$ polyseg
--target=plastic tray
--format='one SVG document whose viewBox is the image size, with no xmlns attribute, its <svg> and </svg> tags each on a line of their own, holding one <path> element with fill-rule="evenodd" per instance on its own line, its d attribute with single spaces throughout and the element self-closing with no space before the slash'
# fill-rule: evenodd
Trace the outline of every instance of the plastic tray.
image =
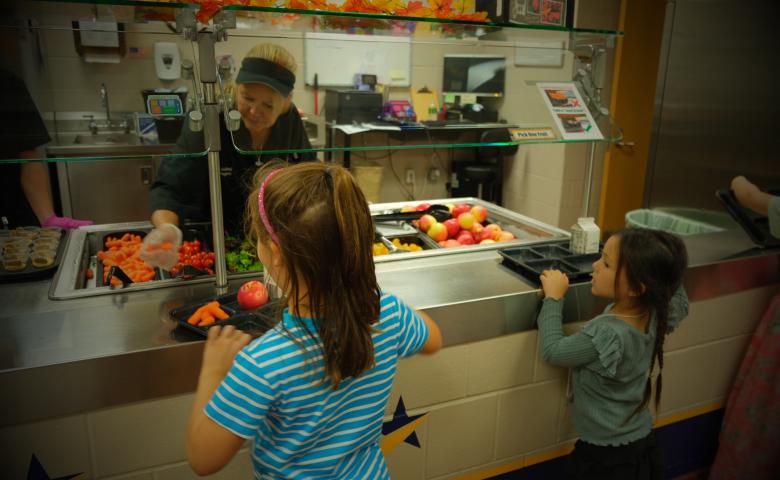
<svg viewBox="0 0 780 480">
<path fill-rule="evenodd" d="M 514 247 L 497 251 L 502 257 L 502 264 L 521 275 L 535 285 L 540 285 L 540 276 L 544 270 L 553 269 L 560 270 L 566 274 L 571 282 L 587 280 L 593 271 L 592 265 L 601 255 L 600 253 L 580 254 L 575 254 L 563 244 L 547 244 L 534 246 Z"/>
<path fill-rule="evenodd" d="M 52 275 L 57 269 L 64 254 L 68 234 L 67 230 L 63 230 L 58 244 L 53 264 L 46 267 L 34 267 L 29 259 L 28 265 L 24 270 L 16 271 L 9 271 L 5 270 L 0 261 L 0 283 L 6 283 L 24 281 L 46 278 Z"/>
<path fill-rule="evenodd" d="M 249 334 L 254 337 L 260 336 L 275 325 L 277 321 L 277 311 L 280 304 L 276 301 L 269 301 L 266 305 L 254 310 L 242 310 L 237 301 L 237 294 L 231 294 L 220 296 L 212 297 L 174 309 L 169 314 L 179 327 L 193 332 L 204 337 L 208 335 L 208 329 L 214 326 L 225 326 L 230 325 Z M 187 320 L 196 310 L 207 303 L 215 300 L 219 302 L 222 309 L 229 315 L 228 319 L 216 322 L 208 326 L 202 327 L 188 324 Z"/>
<path fill-rule="evenodd" d="M 755 244 L 765 247 L 773 247 L 780 246 L 780 239 L 773 237 L 770 232 L 768 220 L 767 216 L 762 216 L 742 206 L 737 200 L 732 190 L 717 190 L 716 195 L 730 215 L 735 219 Z M 765 191 L 768 193 L 776 196 L 780 195 L 780 188 L 772 188 Z"/>
</svg>

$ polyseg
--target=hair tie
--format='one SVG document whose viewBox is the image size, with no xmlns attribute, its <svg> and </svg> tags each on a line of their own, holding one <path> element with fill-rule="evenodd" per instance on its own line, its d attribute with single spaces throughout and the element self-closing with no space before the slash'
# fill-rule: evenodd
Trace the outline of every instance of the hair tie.
<svg viewBox="0 0 780 480">
<path fill-rule="evenodd" d="M 271 172 L 264 180 L 260 188 L 258 195 L 258 204 L 260 217 L 263 224 L 272 239 L 278 246 L 279 240 L 271 225 L 267 215 L 264 202 L 265 190 L 268 183 L 275 175 L 283 170 L 280 168 Z"/>
<path fill-rule="evenodd" d="M 324 169 L 324 175 L 326 179 L 327 184 L 332 191 L 333 188 L 333 179 L 330 165 Z"/>
</svg>

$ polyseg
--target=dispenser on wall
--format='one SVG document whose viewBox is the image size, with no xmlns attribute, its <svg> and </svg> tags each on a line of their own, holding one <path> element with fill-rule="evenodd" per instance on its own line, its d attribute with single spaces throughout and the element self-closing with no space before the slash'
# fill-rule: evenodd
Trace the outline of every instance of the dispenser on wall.
<svg viewBox="0 0 780 480">
<path fill-rule="evenodd" d="M 156 73 L 161 80 L 175 80 L 181 77 L 181 59 L 177 43 L 167 42 L 158 42 L 154 44 L 154 58 Z"/>
</svg>

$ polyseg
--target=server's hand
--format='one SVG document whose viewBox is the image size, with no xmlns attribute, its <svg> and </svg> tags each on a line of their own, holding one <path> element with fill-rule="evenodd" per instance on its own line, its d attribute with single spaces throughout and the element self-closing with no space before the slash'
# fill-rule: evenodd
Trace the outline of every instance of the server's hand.
<svg viewBox="0 0 780 480">
<path fill-rule="evenodd" d="M 149 265 L 153 267 L 160 267 L 166 270 L 169 270 L 178 263 L 179 256 L 178 252 L 182 241 L 182 231 L 175 225 L 166 223 L 157 227 L 147 234 L 143 242 L 140 252 L 140 257 Z"/>
</svg>

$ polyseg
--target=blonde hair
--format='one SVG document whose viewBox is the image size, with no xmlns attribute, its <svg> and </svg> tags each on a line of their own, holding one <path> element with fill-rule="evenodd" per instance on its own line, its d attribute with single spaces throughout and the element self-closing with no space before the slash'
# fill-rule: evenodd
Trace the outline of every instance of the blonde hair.
<svg viewBox="0 0 780 480">
<path fill-rule="evenodd" d="M 295 74 L 297 67 L 297 62 L 294 56 L 282 46 L 271 43 L 260 43 L 251 48 L 243 58 L 259 58 L 273 62 L 281 66 Z M 272 89 L 273 105 L 273 110 L 275 115 L 280 115 L 288 110 L 292 103 L 292 90 L 287 97 Z M 232 78 L 225 86 L 225 94 L 233 106 L 236 102 L 237 86 Z"/>
</svg>

